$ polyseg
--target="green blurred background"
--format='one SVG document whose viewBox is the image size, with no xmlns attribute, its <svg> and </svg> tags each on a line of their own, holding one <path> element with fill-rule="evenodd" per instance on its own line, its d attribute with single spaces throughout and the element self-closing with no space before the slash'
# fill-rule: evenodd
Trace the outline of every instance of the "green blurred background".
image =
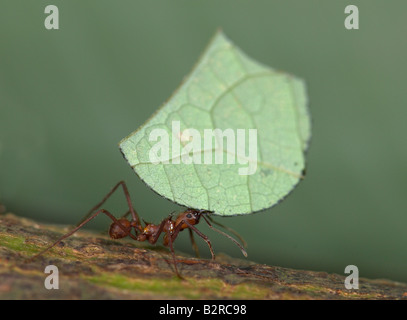
<svg viewBox="0 0 407 320">
<path fill-rule="evenodd" d="M 0 202 L 16 214 L 49 223 L 74 224 L 121 178 L 128 183 L 134 204 L 141 216 L 149 221 L 158 222 L 172 211 L 181 208 L 156 194 L 141 182 L 119 153 L 118 142 L 141 125 L 172 93 L 191 69 L 217 28 L 221 27 L 229 38 L 250 56 L 261 62 L 304 78 L 308 85 L 313 123 L 313 136 L 308 156 L 307 177 L 287 199 L 276 207 L 258 214 L 216 220 L 237 230 L 248 242 L 249 260 L 286 267 L 326 271 L 343 274 L 346 265 L 357 265 L 361 276 L 407 281 L 407 202 L 406 92 L 407 22 L 405 16 L 407 1 L 243 1 L 235 0 L 175 1 L 113 1 L 102 0 L 40 1 L 2 0 L 0 6 Z M 200 229 L 212 239 L 215 251 L 241 258 L 240 250 L 202 225 Z M 344 8 L 349 4 L 358 5 L 360 15 L 360 30 L 346 30 Z M 49 3 L 59 7 L 60 30 L 46 30 L 44 9 Z M 127 211 L 124 197 L 118 193 L 105 207 L 118 215 Z M 192 253 L 187 232 L 176 243 L 176 249 Z M 101 217 L 88 227 L 107 231 L 110 221 Z M 205 244 L 199 241 L 205 257 L 210 256 Z"/>
</svg>

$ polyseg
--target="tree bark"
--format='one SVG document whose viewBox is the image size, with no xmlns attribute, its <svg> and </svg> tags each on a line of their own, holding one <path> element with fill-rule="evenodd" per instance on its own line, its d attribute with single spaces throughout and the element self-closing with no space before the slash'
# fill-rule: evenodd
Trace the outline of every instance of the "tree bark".
<svg viewBox="0 0 407 320">
<path fill-rule="evenodd" d="M 344 285 L 345 276 L 320 272 L 289 269 L 258 264 L 245 260 L 235 259 L 219 254 L 215 261 L 193 258 L 177 253 L 177 265 L 183 279 L 179 279 L 175 273 L 171 254 L 167 248 L 129 240 L 114 241 L 105 236 L 81 230 L 46 253 L 30 262 L 25 261 L 52 243 L 70 229 L 58 226 L 41 225 L 33 221 L 10 214 L 0 215 L 0 299 L 407 299 L 407 284 L 384 280 L 359 279 L 359 289 L 347 290 Z M 54 265 L 58 267 L 59 275 L 59 289 L 46 289 L 43 282 L 50 274 L 43 273 L 47 265 Z"/>
</svg>

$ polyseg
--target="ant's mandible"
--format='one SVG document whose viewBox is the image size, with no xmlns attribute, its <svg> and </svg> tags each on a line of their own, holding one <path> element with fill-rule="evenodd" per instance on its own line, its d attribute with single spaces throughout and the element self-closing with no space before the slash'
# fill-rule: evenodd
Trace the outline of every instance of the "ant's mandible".
<svg viewBox="0 0 407 320">
<path fill-rule="evenodd" d="M 112 189 L 99 203 L 92 208 L 89 212 L 75 228 L 61 237 L 52 244 L 29 259 L 30 262 L 37 257 L 45 253 L 62 241 L 72 235 L 90 221 L 100 214 L 103 213 L 113 221 L 109 229 L 109 236 L 113 239 L 120 239 L 128 236 L 137 241 L 147 241 L 152 244 L 156 243 L 163 232 L 164 234 L 163 244 L 171 249 L 175 271 L 178 277 L 182 278 L 178 272 L 173 244 L 180 232 L 188 228 L 193 247 L 198 257 L 199 255 L 197 247 L 193 237 L 193 231 L 206 242 L 210 250 L 213 260 L 216 258 L 210 241 L 207 236 L 198 230 L 195 226 L 199 223 L 202 217 L 210 228 L 232 240 L 240 249 L 246 258 L 247 254 L 244 248 L 246 244 L 242 238 L 233 230 L 222 225 L 212 220 L 209 215 L 212 212 L 204 210 L 190 209 L 180 213 L 174 220 L 172 214 L 157 225 L 143 221 L 145 225 L 144 228 L 137 213 L 133 208 L 127 187 L 124 181 L 120 181 Z M 105 202 L 119 187 L 121 185 L 125 195 L 129 209 L 127 213 L 122 217 L 118 219 L 108 211 L 100 208 Z M 228 230 L 238 237 L 242 241 L 243 246 L 229 235 L 213 227 L 212 223 L 220 226 Z M 126 218 L 130 213 L 131 219 Z M 131 233 L 134 228 L 135 234 Z"/>
</svg>

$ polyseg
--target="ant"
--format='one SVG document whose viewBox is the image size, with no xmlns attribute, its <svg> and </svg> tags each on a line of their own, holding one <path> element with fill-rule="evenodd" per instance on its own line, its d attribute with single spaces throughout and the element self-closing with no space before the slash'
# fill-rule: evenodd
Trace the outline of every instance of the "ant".
<svg viewBox="0 0 407 320">
<path fill-rule="evenodd" d="M 158 225 L 143 221 L 146 226 L 143 227 L 139 217 L 132 205 L 128 189 L 124 181 L 119 181 L 111 190 L 99 203 L 94 206 L 74 229 L 62 236 L 52 244 L 29 259 L 30 262 L 37 257 L 45 253 L 65 239 L 69 237 L 90 221 L 102 213 L 108 217 L 113 221 L 109 229 L 109 236 L 113 239 L 120 239 L 128 236 L 137 241 L 147 241 L 151 244 L 155 244 L 158 240 L 161 234 L 165 233 L 163 240 L 163 244 L 170 248 L 172 255 L 175 271 L 177 276 L 182 279 L 178 271 L 173 244 L 180 232 L 188 228 L 192 245 L 198 258 L 199 256 L 198 249 L 193 237 L 193 231 L 206 242 L 212 255 L 212 260 L 216 259 L 211 242 L 208 237 L 198 230 L 195 226 L 200 222 L 201 218 L 206 222 L 211 229 L 225 236 L 234 242 L 240 249 L 243 255 L 247 258 L 247 253 L 245 249 L 246 245 L 245 241 L 235 231 L 212 220 L 209 216 L 212 212 L 206 210 L 188 209 L 180 213 L 173 221 L 173 215 L 171 214 Z M 129 209 L 125 215 L 118 219 L 108 211 L 100 208 L 106 201 L 121 185 L 126 198 Z M 243 244 L 243 246 L 231 236 L 218 229 L 214 228 L 211 222 L 233 233 Z M 130 213 L 131 219 L 126 218 Z M 135 234 L 131 233 L 134 228 Z"/>
</svg>

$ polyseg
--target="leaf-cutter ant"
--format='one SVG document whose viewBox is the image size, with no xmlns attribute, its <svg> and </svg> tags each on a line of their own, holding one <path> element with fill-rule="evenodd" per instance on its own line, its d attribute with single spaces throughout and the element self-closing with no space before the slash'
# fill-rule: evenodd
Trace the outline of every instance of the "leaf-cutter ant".
<svg viewBox="0 0 407 320">
<path fill-rule="evenodd" d="M 148 223 L 143 220 L 145 225 L 144 228 L 135 209 L 133 208 L 127 186 L 124 181 L 120 181 L 112 189 L 98 204 L 94 206 L 76 227 L 61 237 L 52 244 L 32 257 L 27 260 L 30 261 L 45 253 L 65 239 L 72 235 L 90 221 L 100 214 L 103 213 L 113 221 L 109 229 L 109 236 L 113 239 L 117 239 L 124 238 L 128 236 L 137 241 L 147 241 L 152 244 L 156 243 L 162 233 L 164 233 L 163 244 L 170 248 L 172 254 L 173 262 L 176 274 L 179 278 L 182 278 L 178 270 L 173 245 L 174 242 L 181 231 L 188 229 L 192 245 L 199 258 L 199 253 L 193 237 L 193 231 L 206 242 L 210 250 L 213 261 L 215 257 L 210 239 L 194 226 L 200 222 L 201 218 L 206 222 L 211 229 L 225 236 L 231 240 L 238 246 L 245 257 L 248 257 L 245 249 L 246 243 L 235 231 L 212 220 L 210 216 L 211 212 L 206 210 L 188 209 L 182 212 L 173 220 L 172 213 L 159 224 Z M 127 213 L 122 217 L 118 219 L 105 209 L 100 208 L 106 201 L 121 185 L 125 195 L 129 209 Z M 214 228 L 212 224 L 215 224 L 226 229 L 232 233 L 242 241 L 243 245 L 229 235 L 218 229 Z M 130 213 L 131 219 L 126 218 Z M 134 228 L 135 234 L 131 233 Z"/>
</svg>

